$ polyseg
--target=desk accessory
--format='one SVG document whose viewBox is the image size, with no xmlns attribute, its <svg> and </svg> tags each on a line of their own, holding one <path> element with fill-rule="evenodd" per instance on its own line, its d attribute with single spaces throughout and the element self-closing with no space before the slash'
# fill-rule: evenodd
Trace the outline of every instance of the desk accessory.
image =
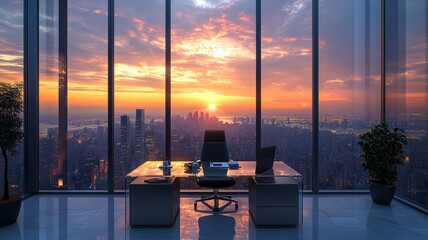
<svg viewBox="0 0 428 240">
<path fill-rule="evenodd" d="M 229 166 L 227 162 L 210 162 L 210 168 L 228 168 Z"/>
<path fill-rule="evenodd" d="M 149 183 L 166 183 L 167 181 L 167 179 L 163 177 L 159 178 L 152 178 L 144 180 L 144 182 Z"/>
<path fill-rule="evenodd" d="M 159 166 L 159 168 L 163 171 L 163 175 L 171 175 L 171 171 L 172 165 L 171 166 L 169 161 L 163 161 L 163 165 Z"/>
<path fill-rule="evenodd" d="M 229 167 L 229 168 L 234 169 L 240 168 L 239 162 L 231 160 L 230 159 L 228 163 Z"/>
</svg>

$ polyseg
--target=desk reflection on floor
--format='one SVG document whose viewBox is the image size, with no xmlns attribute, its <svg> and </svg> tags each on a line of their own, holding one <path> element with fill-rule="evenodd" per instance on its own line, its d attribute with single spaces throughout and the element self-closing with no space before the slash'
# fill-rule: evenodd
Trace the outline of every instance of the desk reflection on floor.
<svg viewBox="0 0 428 240">
<path fill-rule="evenodd" d="M 234 217 L 226 216 L 222 215 L 218 213 L 213 213 L 213 215 L 209 215 L 202 217 L 198 218 L 199 234 L 199 240 L 206 239 L 214 239 L 217 233 L 222 235 L 222 239 L 234 239 L 236 234 L 235 229 L 236 222 Z"/>
</svg>

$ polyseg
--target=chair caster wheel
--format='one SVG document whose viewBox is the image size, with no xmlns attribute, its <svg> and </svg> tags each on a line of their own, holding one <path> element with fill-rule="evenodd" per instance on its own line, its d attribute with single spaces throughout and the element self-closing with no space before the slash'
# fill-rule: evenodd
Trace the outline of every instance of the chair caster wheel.
<svg viewBox="0 0 428 240">
<path fill-rule="evenodd" d="M 194 203 L 194 210 L 197 210 L 197 203 Z"/>
<path fill-rule="evenodd" d="M 235 206 L 235 210 L 238 210 L 238 204 L 236 202 Z"/>
</svg>

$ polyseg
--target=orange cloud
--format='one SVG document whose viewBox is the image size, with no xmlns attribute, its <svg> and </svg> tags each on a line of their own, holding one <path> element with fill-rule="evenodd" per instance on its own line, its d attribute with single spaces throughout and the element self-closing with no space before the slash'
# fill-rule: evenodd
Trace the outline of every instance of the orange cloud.
<svg viewBox="0 0 428 240">
<path fill-rule="evenodd" d="M 246 23 L 250 23 L 251 20 L 250 17 L 242 12 L 239 14 L 239 18 L 242 22 Z"/>
<path fill-rule="evenodd" d="M 262 37 L 262 43 L 264 43 L 268 44 L 273 42 L 273 38 L 271 37 Z"/>
<path fill-rule="evenodd" d="M 334 79 L 325 81 L 327 83 L 334 83 L 343 84 L 344 82 L 344 80 L 340 79 L 336 78 L 338 79 Z"/>
<path fill-rule="evenodd" d="M 226 10 L 232 7 L 234 4 L 232 1 L 231 3 L 220 5 L 218 8 L 222 10 Z"/>
<path fill-rule="evenodd" d="M 137 27 L 138 31 L 141 31 L 139 32 L 143 31 L 143 26 L 144 28 L 145 22 L 142 20 L 137 18 L 133 18 L 133 22 L 137 24 Z"/>
<path fill-rule="evenodd" d="M 97 9 L 92 12 L 99 15 L 103 15 L 107 16 L 108 15 L 107 11 L 102 10 L 98 9 Z"/>
<path fill-rule="evenodd" d="M 128 32 L 128 36 L 131 38 L 136 38 L 137 36 L 137 35 L 134 31 L 130 30 Z"/>
<path fill-rule="evenodd" d="M 283 41 L 288 42 L 296 42 L 297 40 L 297 38 L 293 37 L 287 37 L 283 38 Z"/>
</svg>

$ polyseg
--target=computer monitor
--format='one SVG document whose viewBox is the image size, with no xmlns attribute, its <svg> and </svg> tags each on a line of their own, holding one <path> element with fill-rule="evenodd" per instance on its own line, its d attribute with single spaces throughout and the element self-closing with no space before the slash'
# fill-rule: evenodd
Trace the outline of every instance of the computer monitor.
<svg viewBox="0 0 428 240">
<path fill-rule="evenodd" d="M 256 165 L 256 174 L 260 174 L 272 169 L 273 167 L 274 159 L 276 150 L 276 146 L 271 146 L 269 147 L 265 147 L 260 149 L 259 154 L 257 158 Z"/>
</svg>

